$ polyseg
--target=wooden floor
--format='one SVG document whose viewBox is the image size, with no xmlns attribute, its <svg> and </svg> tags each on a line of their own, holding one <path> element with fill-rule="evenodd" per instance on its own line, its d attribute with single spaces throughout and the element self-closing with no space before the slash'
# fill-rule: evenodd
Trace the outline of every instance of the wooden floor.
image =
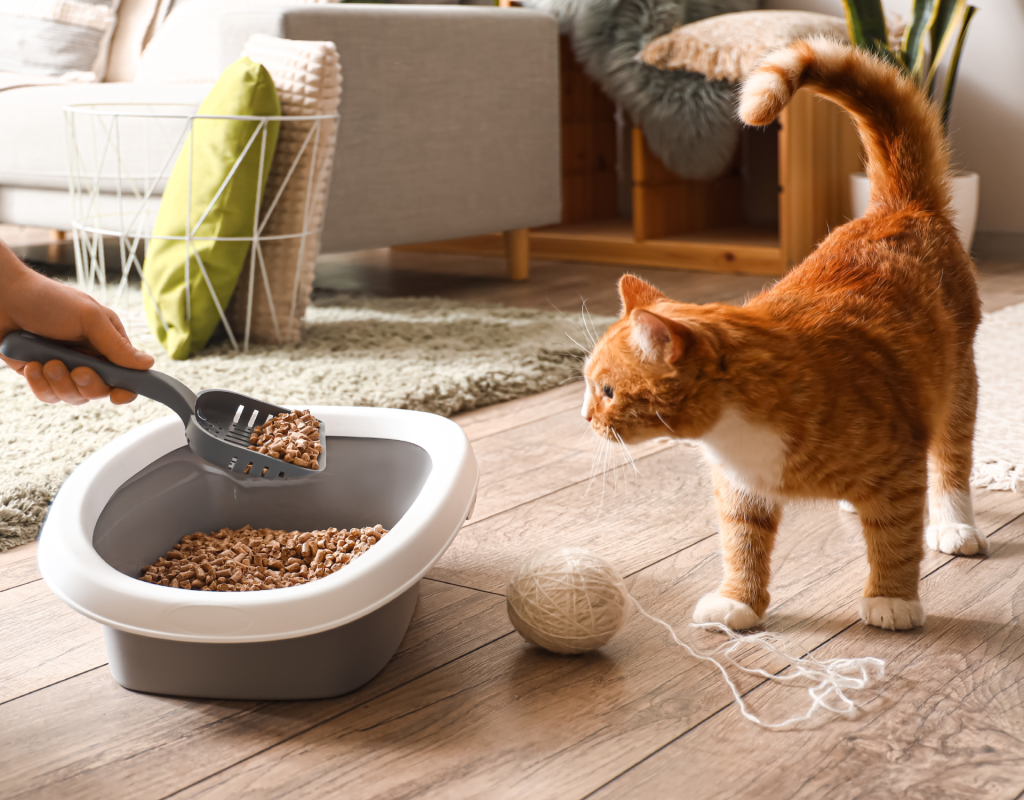
<svg viewBox="0 0 1024 800">
<path fill-rule="evenodd" d="M 599 654 L 559 658 L 527 646 L 512 629 L 504 609 L 503 583 L 520 556 L 553 543 L 580 544 L 615 560 L 642 606 L 679 627 L 686 625 L 697 598 L 717 585 L 720 570 L 709 478 L 691 446 L 658 442 L 633 449 L 640 476 L 615 463 L 598 468 L 592 481 L 593 442 L 579 416 L 580 387 L 573 385 L 459 417 L 483 469 L 477 512 L 424 583 L 412 627 L 393 662 L 362 691 L 329 701 L 283 703 L 194 701 L 137 694 L 122 689 L 110 678 L 99 627 L 62 605 L 38 578 L 33 544 L 0 555 L 0 798 L 561 798 L 1017 798 L 1024 789 L 1024 497 L 1000 492 L 976 493 L 978 522 L 992 543 L 988 558 L 956 558 L 928 552 L 921 591 L 929 620 L 923 629 L 898 634 L 865 627 L 855 610 L 867 567 L 856 519 L 825 505 L 788 509 L 774 562 L 773 603 L 767 628 L 785 636 L 792 651 L 824 657 L 878 656 L 888 663 L 884 684 L 857 697 L 865 704 L 857 718 L 828 718 L 796 732 L 767 732 L 742 719 L 718 672 L 672 645 L 664 630 L 638 616 Z M 582 295 L 594 312 L 614 313 L 616 268 L 535 263 L 530 283 L 510 285 L 497 260 L 376 252 L 336 259 L 321 271 L 321 285 L 390 295 L 433 294 L 578 312 Z M 764 279 L 662 270 L 640 270 L 680 300 L 735 302 L 764 285 Z M 739 682 L 755 712 L 774 720 L 800 713 L 808 697 L 801 692 L 748 677 Z M 988 310 L 1024 299 L 1024 265 L 984 265 L 983 288 Z"/>
</svg>

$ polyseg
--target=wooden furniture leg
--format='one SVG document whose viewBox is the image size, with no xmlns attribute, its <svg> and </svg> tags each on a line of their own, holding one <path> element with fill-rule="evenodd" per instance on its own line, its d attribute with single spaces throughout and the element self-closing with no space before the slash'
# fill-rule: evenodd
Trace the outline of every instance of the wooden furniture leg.
<svg viewBox="0 0 1024 800">
<path fill-rule="evenodd" d="M 55 263 L 60 260 L 61 250 L 60 245 L 67 240 L 67 232 L 59 230 L 50 230 L 49 236 L 50 242 L 48 246 L 48 260 Z"/>
<path fill-rule="evenodd" d="M 510 278 L 515 281 L 526 280 L 529 276 L 529 229 L 517 229 L 504 232 L 504 247 Z"/>
</svg>

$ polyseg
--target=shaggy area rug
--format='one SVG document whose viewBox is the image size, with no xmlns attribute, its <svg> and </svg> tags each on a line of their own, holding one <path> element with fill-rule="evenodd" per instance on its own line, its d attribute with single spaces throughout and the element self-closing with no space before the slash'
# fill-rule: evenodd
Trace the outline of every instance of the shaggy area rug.
<svg viewBox="0 0 1024 800">
<path fill-rule="evenodd" d="M 489 305 L 470 305 L 439 299 L 380 299 L 335 295 L 308 308 L 306 334 L 301 345 L 251 347 L 249 354 L 234 353 L 227 344 L 217 345 L 189 361 L 171 361 L 148 335 L 133 336 L 137 344 L 157 356 L 156 369 L 169 373 L 194 390 L 222 387 L 280 404 L 361 405 L 412 409 L 448 415 L 551 389 L 578 375 L 580 351 L 566 335 L 582 340 L 572 320 L 562 314 Z M 117 408 L 104 401 L 81 406 L 47 405 L 37 402 L 14 371 L 2 368 L 0 374 L 0 452 L 4 453 L 0 481 L 0 551 L 34 539 L 53 496 L 70 472 L 96 449 L 142 423 L 170 413 L 166 407 L 144 398 Z"/>
<path fill-rule="evenodd" d="M 975 345 L 976 361 L 979 380 L 979 405 L 974 444 L 974 467 L 971 484 L 977 487 L 1018 492 L 1024 490 L 1024 302 L 985 315 Z"/>
<path fill-rule="evenodd" d="M 307 313 L 307 332 L 303 343 L 279 348 L 253 347 L 248 355 L 235 353 L 223 343 L 186 362 L 172 361 L 140 336 L 139 344 L 157 355 L 157 369 L 172 374 L 193 389 L 227 388 L 282 404 L 372 405 L 413 409 L 448 415 L 553 388 L 578 376 L 580 351 L 567 336 L 583 341 L 577 322 L 561 314 L 487 305 L 469 305 L 438 299 L 373 299 L 339 295 L 311 306 Z M 33 539 L 55 493 L 68 474 L 92 452 L 133 427 L 169 413 L 165 407 L 143 398 L 128 406 L 116 408 L 105 402 L 75 407 L 38 404 L 12 370 L 0 369 L 0 447 L 3 453 L 0 475 L 0 552 Z M 972 485 L 997 490 L 1024 491 L 1024 303 L 985 315 L 976 343 L 980 396 Z M 597 330 L 612 320 L 594 319 Z"/>
</svg>

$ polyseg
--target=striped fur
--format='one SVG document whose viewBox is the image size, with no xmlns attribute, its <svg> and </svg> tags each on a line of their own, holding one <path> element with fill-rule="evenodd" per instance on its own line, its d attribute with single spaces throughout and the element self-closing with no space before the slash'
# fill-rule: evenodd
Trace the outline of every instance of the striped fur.
<svg viewBox="0 0 1024 800">
<path fill-rule="evenodd" d="M 948 157 L 937 115 L 924 96 L 895 70 L 863 52 L 829 41 L 808 41 L 771 54 L 744 85 L 739 113 L 750 124 L 768 124 L 802 85 L 838 103 L 856 117 L 872 175 L 873 202 L 866 216 L 835 229 L 799 267 L 742 307 L 677 303 L 633 275 L 620 279 L 623 316 L 604 334 L 586 364 L 587 390 L 583 412 L 599 435 L 634 442 L 661 435 L 705 441 L 719 514 L 725 576 L 720 589 L 699 604 L 695 617 L 740 626 L 760 619 L 768 608 L 771 552 L 784 504 L 793 499 L 848 500 L 860 515 L 870 568 L 860 611 L 866 623 L 888 628 L 911 628 L 925 620 L 918 596 L 919 567 L 925 539 L 926 493 L 930 492 L 932 515 L 927 541 L 938 550 L 963 554 L 984 552 L 988 545 L 974 525 L 968 485 L 977 391 L 972 344 L 981 313 L 974 268 L 947 213 Z"/>
<path fill-rule="evenodd" d="M 894 210 L 913 204 L 927 211 L 947 212 L 949 200 L 948 179 L 949 159 L 940 121 L 928 98 L 895 68 L 862 50 L 824 38 L 800 42 L 767 56 L 743 86 L 739 109 L 740 117 L 750 125 L 766 125 L 773 121 L 797 90 L 804 87 L 840 105 L 855 119 L 867 157 L 867 170 L 871 185 L 871 204 L 878 208 Z"/>
</svg>

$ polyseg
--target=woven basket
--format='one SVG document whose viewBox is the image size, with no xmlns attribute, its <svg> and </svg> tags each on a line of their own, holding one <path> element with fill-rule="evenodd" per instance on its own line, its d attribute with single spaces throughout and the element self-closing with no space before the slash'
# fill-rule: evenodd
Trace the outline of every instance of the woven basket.
<svg viewBox="0 0 1024 800">
<path fill-rule="evenodd" d="M 261 219 L 267 218 L 256 255 L 245 267 L 227 312 L 229 320 L 240 339 L 247 335 L 250 343 L 297 343 L 302 337 L 302 320 L 310 298 L 337 135 L 336 119 L 307 123 L 293 121 L 282 123 L 261 210 Z M 341 101 L 341 74 L 338 53 L 333 42 L 295 41 L 258 34 L 249 39 L 242 53 L 265 67 L 275 82 L 284 116 L 336 115 Z M 304 230 L 312 233 L 304 237 L 265 241 L 269 236 L 294 234 Z"/>
</svg>

